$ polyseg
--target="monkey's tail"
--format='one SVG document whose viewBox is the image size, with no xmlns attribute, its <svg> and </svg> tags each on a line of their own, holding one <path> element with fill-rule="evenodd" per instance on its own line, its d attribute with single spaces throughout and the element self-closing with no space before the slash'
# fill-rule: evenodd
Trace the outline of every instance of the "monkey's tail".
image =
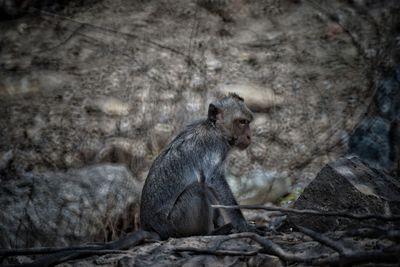
<svg viewBox="0 0 400 267">
<path fill-rule="evenodd" d="M 54 253 L 40 258 L 31 263 L 26 264 L 14 265 L 10 265 L 6 267 L 14 266 L 23 267 L 48 267 L 56 265 L 70 260 L 92 256 L 110 253 L 115 253 L 121 250 L 125 250 L 129 248 L 137 245 L 147 239 L 152 240 L 161 240 L 159 235 L 156 233 L 143 230 L 138 230 L 123 237 L 117 240 L 102 244 L 97 247 L 92 246 L 89 248 L 85 245 L 78 247 L 70 248 L 66 247 L 65 250 Z"/>
</svg>

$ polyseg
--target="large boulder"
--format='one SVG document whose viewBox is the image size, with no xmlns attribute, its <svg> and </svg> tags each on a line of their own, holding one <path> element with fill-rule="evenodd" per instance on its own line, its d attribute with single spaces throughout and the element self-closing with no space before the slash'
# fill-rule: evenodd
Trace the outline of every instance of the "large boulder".
<svg viewBox="0 0 400 267">
<path fill-rule="evenodd" d="M 344 211 L 349 213 L 360 214 L 372 213 L 375 214 L 400 214 L 400 182 L 397 180 L 369 167 L 356 157 L 352 158 L 342 158 L 325 166 L 311 183 L 306 188 L 294 205 L 295 209 L 310 209 L 322 211 Z M 370 220 L 354 220 L 341 217 L 331 217 L 308 215 L 293 215 L 289 215 L 289 221 L 293 224 L 302 226 L 323 232 L 327 231 L 344 230 L 348 230 L 357 227 L 381 225 L 382 221 Z"/>
<path fill-rule="evenodd" d="M 241 84 L 220 84 L 217 89 L 220 94 L 225 95 L 232 92 L 237 94 L 244 98 L 247 105 L 253 112 L 263 112 L 268 110 L 274 107 L 280 106 L 284 104 L 284 99 L 282 96 L 275 94 L 271 88 L 259 86 L 254 84 L 248 84 L 245 83 Z"/>
<path fill-rule="evenodd" d="M 349 148 L 348 153 L 351 155 L 355 155 L 371 166 L 377 169 L 386 169 L 390 168 L 391 163 L 390 155 L 392 146 L 389 139 L 390 123 L 386 120 L 378 116 L 373 117 L 364 118 L 354 131 L 349 140 Z"/>
<path fill-rule="evenodd" d="M 227 179 L 230 186 L 239 203 L 243 205 L 260 204 L 271 202 L 278 202 L 281 198 L 289 193 L 291 188 L 291 182 L 289 177 L 284 173 L 279 173 L 276 171 L 269 171 L 262 168 L 257 168 L 252 170 L 245 175 L 241 176 L 228 175 Z"/>
<path fill-rule="evenodd" d="M 390 121 L 400 117 L 400 65 L 397 65 L 391 72 L 390 74 L 385 77 L 378 83 L 377 92 L 375 97 L 375 101 L 378 113 L 384 118 Z"/>
<path fill-rule="evenodd" d="M 36 174 L 28 173 L 23 175 L 17 180 L 3 181 L 0 187 L 0 248 L 44 246 L 62 246 L 93 241 L 101 241 L 118 236 L 122 230 L 132 230 L 135 222 L 134 217 L 135 210 L 140 200 L 141 185 L 126 167 L 121 165 L 103 164 L 65 172 L 50 172 L 42 174 Z"/>
</svg>

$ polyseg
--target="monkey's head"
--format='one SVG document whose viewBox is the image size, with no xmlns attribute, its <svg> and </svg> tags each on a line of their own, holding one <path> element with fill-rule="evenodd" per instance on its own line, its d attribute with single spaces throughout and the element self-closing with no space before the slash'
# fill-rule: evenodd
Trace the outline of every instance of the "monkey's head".
<svg viewBox="0 0 400 267">
<path fill-rule="evenodd" d="M 251 144 L 251 135 L 250 124 L 253 119 L 253 115 L 249 108 L 245 104 L 243 98 L 231 92 L 230 94 L 217 101 L 214 102 L 209 105 L 208 115 L 208 119 L 231 145 L 240 149 L 245 149 Z"/>
</svg>

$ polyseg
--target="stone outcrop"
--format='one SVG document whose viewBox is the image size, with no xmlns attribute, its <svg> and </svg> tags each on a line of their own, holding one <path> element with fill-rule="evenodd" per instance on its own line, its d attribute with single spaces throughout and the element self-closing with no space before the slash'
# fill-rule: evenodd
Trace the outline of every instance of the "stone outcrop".
<svg viewBox="0 0 400 267">
<path fill-rule="evenodd" d="M 294 208 L 299 209 L 310 209 L 322 211 L 342 211 L 355 214 L 364 214 L 368 213 L 377 214 L 400 214 L 400 182 L 394 178 L 387 176 L 380 172 L 371 168 L 357 158 L 343 158 L 327 165 L 322 169 L 314 180 L 307 186 L 302 194 L 294 204 Z M 381 225 L 382 221 L 367 220 L 359 221 L 338 217 L 331 217 L 304 215 L 290 215 L 289 219 L 293 224 L 302 226 L 323 232 L 328 231 L 348 230 L 355 227 L 359 228 L 365 226 Z"/>
<path fill-rule="evenodd" d="M 139 203 L 140 199 L 141 186 L 126 167 L 121 165 L 103 164 L 65 172 L 51 172 L 40 174 L 27 173 L 21 176 L 20 179 L 3 182 L 0 191 L 0 248 L 19 247 L 50 246 L 62 246 L 93 241 L 102 241 L 108 238 L 115 238 L 119 235 L 121 230 L 132 230 L 135 223 L 134 216 L 135 205 Z"/>
<path fill-rule="evenodd" d="M 289 193 L 291 188 L 291 183 L 290 178 L 283 173 L 279 173 L 259 168 L 251 171 L 247 174 L 239 177 L 231 175 L 227 176 L 228 182 L 239 203 L 243 205 L 250 204 L 257 204 L 269 202 L 277 202 L 281 198 Z"/>
</svg>

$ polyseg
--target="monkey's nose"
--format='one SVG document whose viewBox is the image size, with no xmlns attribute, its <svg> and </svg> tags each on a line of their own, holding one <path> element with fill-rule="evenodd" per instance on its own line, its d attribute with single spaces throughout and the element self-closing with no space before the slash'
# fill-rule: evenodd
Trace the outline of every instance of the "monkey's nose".
<svg viewBox="0 0 400 267">
<path fill-rule="evenodd" d="M 247 135 L 247 139 L 250 141 L 251 140 L 251 136 L 249 135 Z"/>
</svg>

